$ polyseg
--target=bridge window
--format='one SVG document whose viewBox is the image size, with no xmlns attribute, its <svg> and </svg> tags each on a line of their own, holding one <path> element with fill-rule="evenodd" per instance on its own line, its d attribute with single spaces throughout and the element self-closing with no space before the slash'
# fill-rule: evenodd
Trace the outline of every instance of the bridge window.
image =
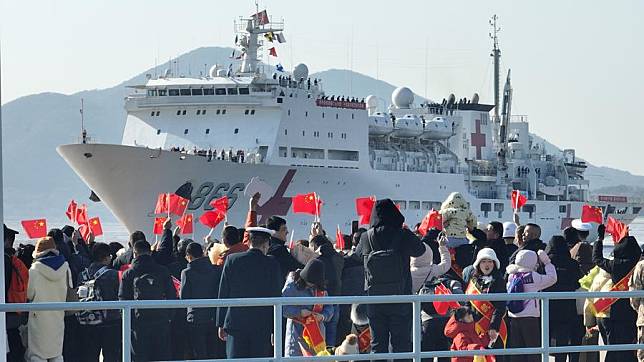
<svg viewBox="0 0 644 362">
<path fill-rule="evenodd" d="M 189 130 L 188 129 L 184 129 L 184 135 L 187 135 Z"/>
<path fill-rule="evenodd" d="M 344 150 L 339 150 L 329 149 L 328 152 L 328 158 L 331 160 L 359 161 L 359 153 L 358 151 Z"/>
<path fill-rule="evenodd" d="M 159 89 L 158 92 L 158 96 L 167 96 L 167 90 L 163 89 Z"/>
<path fill-rule="evenodd" d="M 179 89 L 169 89 L 169 96 L 179 96 L 180 94 Z"/>
<path fill-rule="evenodd" d="M 226 93 L 226 89 L 224 88 L 216 88 L 215 90 L 215 94 L 218 95 L 225 95 Z"/>
<path fill-rule="evenodd" d="M 203 95 L 203 89 L 192 89 L 192 95 L 195 96 L 199 95 Z"/>
<path fill-rule="evenodd" d="M 228 88 L 227 91 L 228 95 L 237 95 L 238 93 L 237 89 L 235 88 Z"/>
<path fill-rule="evenodd" d="M 148 91 L 147 89 L 147 96 L 155 96 L 157 95 L 157 91 L 153 89 L 149 89 Z"/>
<path fill-rule="evenodd" d="M 180 95 L 183 96 L 190 96 L 191 94 L 191 90 L 189 89 L 181 89 L 180 91 Z"/>
<path fill-rule="evenodd" d="M 248 95 L 249 93 L 249 88 L 239 88 L 239 94 L 242 95 Z"/>
<path fill-rule="evenodd" d="M 207 89 L 203 89 L 203 95 L 214 95 L 214 89 L 212 88 L 205 88 Z"/>
</svg>

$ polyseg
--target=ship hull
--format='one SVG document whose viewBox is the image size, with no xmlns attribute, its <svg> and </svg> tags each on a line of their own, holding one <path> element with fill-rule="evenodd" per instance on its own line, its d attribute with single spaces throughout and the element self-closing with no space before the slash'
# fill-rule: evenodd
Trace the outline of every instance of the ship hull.
<svg viewBox="0 0 644 362">
<path fill-rule="evenodd" d="M 330 234 L 337 224 L 343 233 L 350 233 L 353 220 L 357 220 L 354 198 L 372 195 L 406 201 L 401 211 L 410 227 L 420 221 L 427 212 L 428 205 L 435 207 L 453 191 L 458 191 L 466 195 L 480 223 L 512 220 L 512 210 L 509 200 L 488 200 L 475 198 L 466 191 L 463 175 L 456 174 L 384 171 L 319 167 L 295 167 L 260 164 L 244 164 L 218 160 L 209 160 L 205 157 L 155 149 L 111 144 L 71 144 L 59 146 L 57 151 L 90 189 L 94 191 L 129 232 L 139 229 L 151 237 L 154 218 L 154 209 L 157 197 L 161 193 L 173 192 L 185 182 L 192 182 L 194 189 L 188 211 L 195 214 L 195 219 L 207 208 L 210 200 L 227 195 L 231 201 L 228 217 L 229 223 L 242 227 L 248 208 L 248 197 L 243 191 L 252 178 L 258 177 L 273 188 L 272 195 L 262 197 L 260 213 L 264 218 L 273 214 L 285 216 L 296 240 L 307 237 L 313 215 L 292 214 L 290 196 L 301 193 L 316 192 L 323 201 L 321 221 Z M 521 223 L 533 222 L 542 226 L 544 238 L 558 233 L 568 225 L 571 219 L 581 214 L 582 202 L 529 200 L 537 209 L 532 214 L 520 213 Z M 194 237 L 197 241 L 211 231 L 205 227 L 196 223 Z M 629 224 L 637 215 L 617 215 L 623 221 Z M 494 205 L 489 212 L 482 211 L 482 202 Z M 495 204 L 503 204 L 503 212 L 495 211 Z M 563 211 L 561 205 L 567 205 Z"/>
</svg>

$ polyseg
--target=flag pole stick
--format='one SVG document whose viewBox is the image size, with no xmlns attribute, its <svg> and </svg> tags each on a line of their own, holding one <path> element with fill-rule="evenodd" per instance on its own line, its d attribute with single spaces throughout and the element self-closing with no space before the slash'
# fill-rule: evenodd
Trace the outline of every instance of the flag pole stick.
<svg viewBox="0 0 644 362">
<path fill-rule="evenodd" d="M 289 231 L 291 232 L 289 244 L 289 249 L 292 250 L 294 246 L 293 240 L 294 238 L 294 230 Z"/>
<path fill-rule="evenodd" d="M 320 222 L 320 218 L 319 213 L 320 215 L 319 204 L 319 198 L 317 194 L 318 193 L 314 193 L 315 197 L 315 211 L 316 209 L 315 221 Z"/>
<path fill-rule="evenodd" d="M 166 197 L 167 211 L 168 219 L 170 216 L 170 193 L 166 193 Z"/>
</svg>

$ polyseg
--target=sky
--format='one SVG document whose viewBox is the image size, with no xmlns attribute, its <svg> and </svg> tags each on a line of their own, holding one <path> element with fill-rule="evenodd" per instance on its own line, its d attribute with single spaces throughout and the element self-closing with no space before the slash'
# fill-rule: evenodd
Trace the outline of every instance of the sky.
<svg viewBox="0 0 644 362">
<path fill-rule="evenodd" d="M 639 38 L 644 32 L 644 2 L 639 0 L 601 1 L 542 0 L 538 1 L 491 0 L 485 1 L 374 0 L 274 1 L 262 0 L 259 4 L 275 19 L 284 18 L 286 43 L 277 46 L 279 61 L 288 68 L 300 62 L 306 63 L 312 72 L 333 68 L 350 69 L 394 84 L 407 86 L 417 93 L 439 101 L 453 93 L 459 98 L 480 94 L 482 102 L 493 103 L 491 45 L 489 19 L 493 13 L 499 16 L 502 77 L 512 68 L 513 114 L 529 116 L 531 131 L 560 147 L 577 149 L 577 155 L 598 166 L 611 166 L 644 175 L 641 144 L 644 122 L 638 107 L 644 100 L 644 43 Z M 159 63 L 199 47 L 208 46 L 233 46 L 233 20 L 254 10 L 254 1 L 158 0 L 153 1 L 99 0 L 0 0 L 0 42 L 2 62 L 2 104 L 26 95 L 43 92 L 74 93 L 83 90 L 111 87 Z M 347 80 L 346 93 L 352 86 Z"/>
</svg>

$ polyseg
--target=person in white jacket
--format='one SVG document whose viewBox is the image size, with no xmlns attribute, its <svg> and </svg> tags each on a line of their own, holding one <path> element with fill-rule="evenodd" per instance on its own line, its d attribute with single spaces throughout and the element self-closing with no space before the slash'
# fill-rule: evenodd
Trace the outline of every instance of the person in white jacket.
<svg viewBox="0 0 644 362">
<path fill-rule="evenodd" d="M 509 293 L 516 278 L 522 278 L 523 292 L 538 292 L 555 284 L 557 280 L 556 270 L 549 257 L 543 250 L 539 250 L 538 254 L 531 250 L 522 250 L 517 253 L 515 263 L 507 266 L 508 280 L 507 285 Z M 508 314 L 510 318 L 509 348 L 534 347 L 539 347 L 541 342 L 539 301 L 534 299 L 522 301 L 519 308 L 514 308 L 509 304 Z M 518 355 L 509 357 L 511 362 L 537 362 L 542 358 L 538 355 Z M 541 274 L 536 271 L 539 263 L 544 264 L 545 274 Z"/>
<path fill-rule="evenodd" d="M 446 246 L 446 241 L 444 237 L 438 237 L 439 244 L 440 264 L 433 264 L 433 253 L 429 245 L 425 244 L 425 251 L 420 257 L 410 257 L 410 268 L 412 279 L 412 291 L 417 294 L 423 285 L 424 281 L 429 281 L 446 273 L 451 267 L 451 257 L 448 249 Z"/>
</svg>

